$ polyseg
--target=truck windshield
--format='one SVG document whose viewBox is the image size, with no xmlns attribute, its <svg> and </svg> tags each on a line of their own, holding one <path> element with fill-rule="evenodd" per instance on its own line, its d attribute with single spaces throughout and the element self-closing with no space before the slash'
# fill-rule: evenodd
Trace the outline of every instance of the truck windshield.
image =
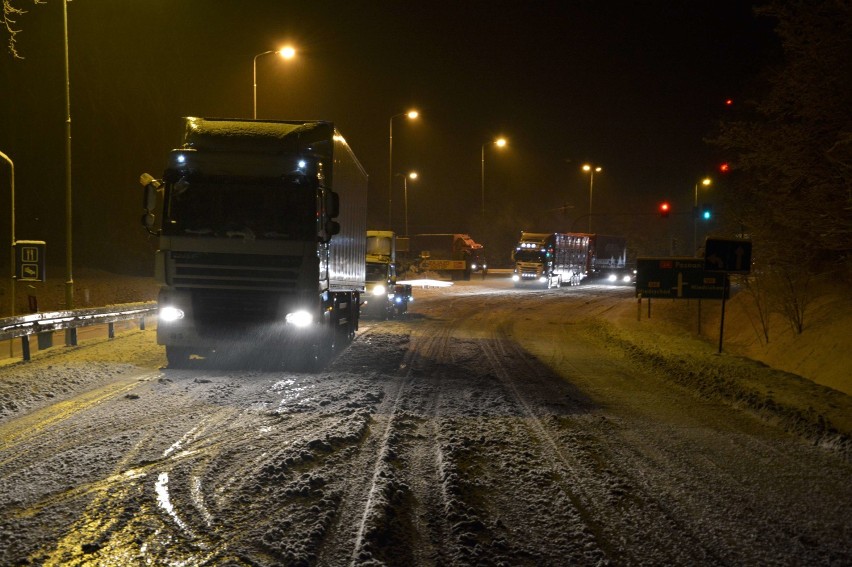
<svg viewBox="0 0 852 567">
<path fill-rule="evenodd" d="M 543 262 L 544 260 L 545 253 L 538 250 L 532 249 L 523 249 L 515 252 L 515 261 L 520 262 Z"/>
<path fill-rule="evenodd" d="M 185 235 L 255 239 L 311 240 L 317 237 L 317 200 L 314 188 L 255 183 L 246 184 L 234 183 L 213 183 L 202 181 L 187 182 L 182 180 L 168 186 L 168 217 L 164 223 L 163 232 L 169 235 Z"/>
<path fill-rule="evenodd" d="M 385 281 L 387 278 L 387 264 L 367 262 L 366 267 L 366 281 L 370 282 Z"/>
</svg>

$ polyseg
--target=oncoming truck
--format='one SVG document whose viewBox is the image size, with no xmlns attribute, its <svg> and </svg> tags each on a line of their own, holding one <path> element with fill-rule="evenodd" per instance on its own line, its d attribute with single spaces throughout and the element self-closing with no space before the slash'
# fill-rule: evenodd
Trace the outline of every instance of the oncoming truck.
<svg viewBox="0 0 852 567">
<path fill-rule="evenodd" d="M 187 117 L 182 146 L 172 151 L 161 182 L 145 173 L 140 180 L 145 187 L 143 225 L 160 239 L 155 261 L 155 274 L 160 283 L 157 342 L 165 347 L 169 365 L 180 367 L 193 355 L 240 353 L 269 354 L 299 363 L 316 361 L 353 337 L 359 325 L 359 299 L 365 288 L 365 250 L 367 175 L 344 139 L 329 121 L 265 121 Z"/>
<path fill-rule="evenodd" d="M 577 285 L 585 281 L 596 281 L 610 283 L 628 283 L 632 281 L 632 273 L 627 267 L 627 256 L 626 241 L 625 237 L 580 233 L 542 233 L 522 232 L 519 241 L 516 245 L 512 255 L 514 264 L 513 277 L 516 286 L 532 284 L 543 285 L 548 288 L 564 285 Z"/>
<path fill-rule="evenodd" d="M 514 266 L 512 278 L 516 287 L 533 284 L 548 288 L 566 285 L 579 285 L 585 274 L 589 243 L 588 235 L 555 233 L 535 233 L 522 231 L 519 241 L 516 245 L 512 255 Z"/>
<path fill-rule="evenodd" d="M 370 230 L 366 234 L 366 292 L 361 302 L 362 313 L 388 319 L 407 312 L 409 301 L 413 301 L 412 285 L 397 283 L 397 265 L 396 261 L 397 237 L 393 231 Z"/>
</svg>

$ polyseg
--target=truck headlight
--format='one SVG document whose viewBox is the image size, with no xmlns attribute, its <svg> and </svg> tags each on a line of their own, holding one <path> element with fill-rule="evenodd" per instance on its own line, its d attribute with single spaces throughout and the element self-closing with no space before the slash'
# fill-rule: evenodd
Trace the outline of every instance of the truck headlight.
<svg viewBox="0 0 852 567">
<path fill-rule="evenodd" d="M 512 280 L 516 282 L 520 280 L 520 276 L 517 274 L 513 274 L 512 276 Z"/>
<path fill-rule="evenodd" d="M 387 290 L 385 286 L 380 284 L 378 284 L 373 288 L 371 292 L 373 296 L 381 296 L 386 294 Z"/>
<path fill-rule="evenodd" d="M 164 322 L 171 322 L 179 320 L 184 318 L 185 314 L 183 310 L 175 307 L 169 306 L 159 308 L 158 316 L 160 320 Z"/>
<path fill-rule="evenodd" d="M 305 327 L 309 325 L 313 322 L 313 318 L 312 314 L 307 311 L 303 310 L 293 312 L 289 313 L 285 316 L 285 321 L 289 324 L 291 324 L 297 327 Z"/>
</svg>

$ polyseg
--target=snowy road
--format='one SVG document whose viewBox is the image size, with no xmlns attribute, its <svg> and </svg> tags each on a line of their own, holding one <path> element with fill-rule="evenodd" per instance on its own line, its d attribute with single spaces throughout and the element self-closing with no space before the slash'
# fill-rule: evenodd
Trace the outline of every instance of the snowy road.
<svg viewBox="0 0 852 567">
<path fill-rule="evenodd" d="M 531 565 L 740 564 L 847 565 L 852 563 L 852 465 L 840 455 L 809 444 L 744 411 L 699 397 L 646 366 L 640 368 L 607 344 L 593 320 L 619 302 L 630 301 L 631 289 L 594 286 L 553 290 L 515 290 L 503 279 L 414 292 L 417 300 L 406 318 L 388 322 L 366 321 L 353 344 L 319 373 L 220 370 L 200 364 L 185 370 L 163 369 L 164 357 L 151 331 L 132 333 L 113 341 L 43 354 L 30 363 L 0 366 L 0 564 L 77 565 Z"/>
</svg>

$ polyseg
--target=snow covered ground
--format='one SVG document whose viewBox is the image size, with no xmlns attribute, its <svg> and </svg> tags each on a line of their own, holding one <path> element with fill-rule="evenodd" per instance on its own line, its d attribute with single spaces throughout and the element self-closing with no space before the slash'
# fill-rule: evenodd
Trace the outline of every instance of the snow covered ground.
<svg viewBox="0 0 852 567">
<path fill-rule="evenodd" d="M 849 439 L 852 403 L 846 394 L 733 353 L 738 324 L 734 299 L 726 316 L 726 345 L 719 356 L 710 305 L 702 305 L 707 327 L 700 339 L 692 329 L 694 304 L 655 301 L 650 321 L 626 288 L 584 286 L 554 290 L 514 290 L 507 279 L 493 278 L 417 290 L 409 314 L 395 321 L 365 321 L 354 342 L 317 374 L 282 369 L 219 367 L 199 361 L 187 369 L 169 370 L 150 329 L 37 353 L 30 364 L 7 359 L 0 368 L 0 564 L 87 565 L 167 564 L 198 565 L 355 564 L 362 565 L 841 564 L 852 564 L 852 495 Z"/>
</svg>

